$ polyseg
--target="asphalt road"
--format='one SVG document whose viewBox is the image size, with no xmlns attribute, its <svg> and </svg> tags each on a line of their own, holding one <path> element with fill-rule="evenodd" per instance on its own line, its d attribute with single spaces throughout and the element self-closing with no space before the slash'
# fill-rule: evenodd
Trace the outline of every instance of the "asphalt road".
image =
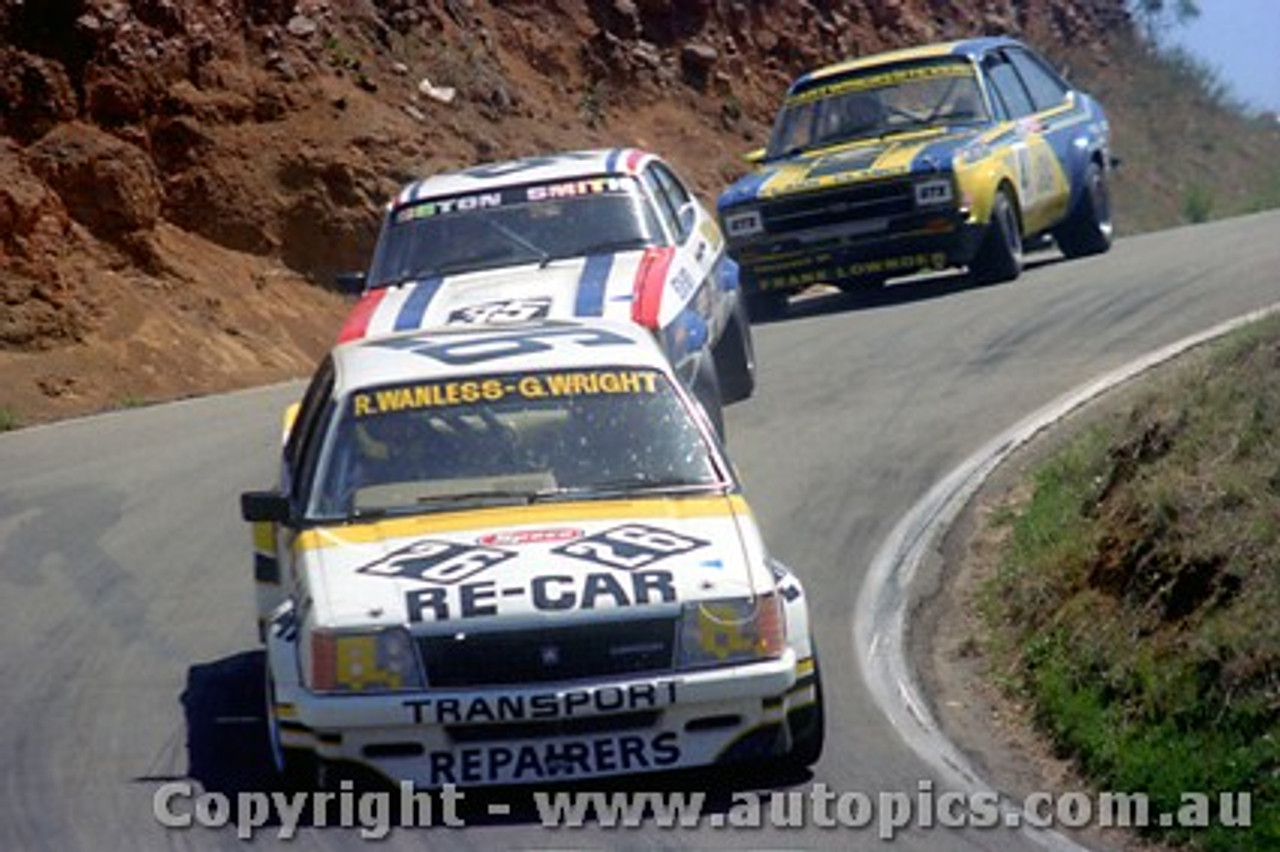
<svg viewBox="0 0 1280 852">
<path fill-rule="evenodd" d="M 234 828 L 165 829 L 153 816 L 154 797 L 166 783 L 198 782 L 197 792 L 271 791 L 261 707 L 261 661 L 254 634 L 247 528 L 238 519 L 237 492 L 271 481 L 280 410 L 299 390 L 292 384 L 102 416 L 0 435 L 0 849 L 239 848 Z M 1013 284 L 970 290 L 955 276 L 893 285 L 875 297 L 820 296 L 795 306 L 790 317 L 755 329 L 761 379 L 756 397 L 727 411 L 732 452 L 771 547 L 808 584 L 825 674 L 829 731 L 827 751 L 810 778 L 687 775 L 631 781 L 634 789 L 711 789 L 714 806 L 761 786 L 805 794 L 821 783 L 832 794 L 902 792 L 918 798 L 941 793 L 925 763 L 907 747 L 863 686 L 853 651 L 853 612 L 868 564 L 899 518 L 939 480 L 994 436 L 1072 388 L 1186 336 L 1280 299 L 1280 214 L 1273 213 L 1123 240 L 1107 256 L 1067 263 L 1048 252 Z M 497 819 L 472 802 L 468 828 L 395 831 L 383 848 L 876 848 L 875 828 L 746 829 L 549 830 L 532 823 L 526 803 L 513 793 L 514 813 Z M 892 848 L 907 850 L 1015 850 L 1038 848 L 1028 836 L 1004 830 L 916 829 L 900 831 Z M 363 842 L 354 830 L 306 827 L 288 848 L 350 848 Z M 192 812 L 192 800 L 179 796 L 170 802 L 176 812 Z M 258 846 L 277 846 L 267 827 Z"/>
</svg>

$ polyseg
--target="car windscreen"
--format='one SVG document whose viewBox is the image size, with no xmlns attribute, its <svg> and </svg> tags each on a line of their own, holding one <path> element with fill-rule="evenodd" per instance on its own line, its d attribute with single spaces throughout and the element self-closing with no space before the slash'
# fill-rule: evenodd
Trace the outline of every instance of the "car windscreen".
<svg viewBox="0 0 1280 852">
<path fill-rule="evenodd" d="M 791 94 L 777 116 L 765 157 L 769 158 L 785 157 L 813 148 L 902 132 L 983 122 L 990 120 L 975 71 L 969 62 L 950 58 L 932 62 L 878 66 L 818 81 Z"/>
<path fill-rule="evenodd" d="M 409 280 L 529 263 L 546 263 L 556 259 L 640 249 L 660 242 L 661 231 L 633 177 L 605 176 L 560 182 L 511 186 L 463 195 L 412 200 L 390 211 L 379 239 L 368 278 L 372 288 Z"/>
<path fill-rule="evenodd" d="M 699 420 L 662 371 L 638 368 L 539 371 L 379 386 L 352 393 L 346 398 L 328 436 L 307 513 L 313 521 L 572 499 L 728 488 L 727 478 Z"/>
</svg>

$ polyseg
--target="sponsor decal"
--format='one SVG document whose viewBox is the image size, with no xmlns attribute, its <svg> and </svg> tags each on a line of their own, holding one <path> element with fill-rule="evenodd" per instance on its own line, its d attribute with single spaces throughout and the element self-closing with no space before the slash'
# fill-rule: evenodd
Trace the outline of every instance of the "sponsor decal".
<svg viewBox="0 0 1280 852">
<path fill-rule="evenodd" d="M 633 185 L 631 178 L 607 177 L 592 178 L 526 187 L 526 196 L 529 201 L 552 200 L 590 195 L 613 194 L 627 194 Z"/>
<path fill-rule="evenodd" d="M 515 553 L 491 547 L 475 547 L 449 542 L 423 539 L 357 569 L 357 573 L 373 576 L 400 579 L 411 579 L 440 584 L 458 583 L 513 557 Z"/>
<path fill-rule="evenodd" d="M 521 185 L 465 195 L 413 200 L 399 207 L 392 215 L 392 222 L 399 224 L 451 214 L 465 214 L 532 202 L 554 201 L 589 196 L 612 194 L 628 194 L 634 191 L 634 181 L 625 177 L 596 177 L 533 185 Z M 475 177 L 488 178 L 499 177 L 512 172 L 479 174 L 474 168 L 468 173 Z"/>
<path fill-rule="evenodd" d="M 664 558 L 689 552 L 708 545 L 707 541 L 683 535 L 661 528 L 635 523 L 616 527 L 553 549 L 552 552 L 619 569 L 630 571 L 646 567 Z"/>
<path fill-rule="evenodd" d="M 552 371 L 497 378 L 427 382 L 385 388 L 352 394 L 350 405 L 353 415 L 358 418 L 404 411 L 469 405 L 480 402 L 496 402 L 512 396 L 531 400 L 569 396 L 653 394 L 657 392 L 657 372 L 650 370 L 602 370 Z"/>
<path fill-rule="evenodd" d="M 872 275 L 887 275 L 907 273 L 925 269 L 943 269 L 946 265 L 946 255 L 940 252 L 922 253 L 861 262 L 821 267 L 804 271 L 760 277 L 759 285 L 762 289 L 793 288 L 822 283 L 829 283 Z"/>
<path fill-rule="evenodd" d="M 573 540 L 579 538 L 583 535 L 583 530 L 572 528 L 552 528 L 532 530 L 518 530 L 486 534 L 477 540 L 479 544 L 487 546 L 517 546 L 533 544 L 553 543 Z"/>
<path fill-rule="evenodd" d="M 410 590 L 405 595 L 407 618 L 411 623 L 440 622 L 455 618 L 465 619 L 499 615 L 500 601 L 519 600 L 522 608 L 546 612 L 632 607 L 676 602 L 677 594 L 672 572 L 659 570 L 638 570 L 626 576 L 611 572 L 594 572 L 583 575 L 544 574 L 501 586 L 494 580 L 481 580 L 450 585 L 440 585 Z"/>
<path fill-rule="evenodd" d="M 547 317 L 550 311 L 551 299 L 546 297 L 497 300 L 474 304 L 451 311 L 446 319 L 447 324 L 481 325 L 524 322 Z"/>
<path fill-rule="evenodd" d="M 501 723 L 571 718 L 592 715 L 659 709 L 676 703 L 677 680 L 670 678 L 651 681 L 564 690 L 529 693 L 499 694 L 475 694 L 463 696 L 409 698 L 402 703 L 411 711 L 413 724 L 452 724 Z"/>
<path fill-rule="evenodd" d="M 681 267 L 672 280 L 672 288 L 679 298 L 683 300 L 689 298 L 690 294 L 694 291 L 696 284 L 693 276 L 688 269 Z"/>
<path fill-rule="evenodd" d="M 471 195 L 432 199 L 407 205 L 395 212 L 394 219 L 396 225 L 414 220 L 452 213 L 467 212 L 498 207 L 505 203 L 502 194 L 497 192 L 488 192 Z"/>
<path fill-rule="evenodd" d="M 678 735 L 672 731 L 654 735 L 631 734 L 601 737 L 590 737 L 571 742 L 538 742 L 513 745 L 499 744 L 430 752 L 426 756 L 430 786 L 550 780 L 674 767 L 681 759 Z"/>
<path fill-rule="evenodd" d="M 802 104 L 850 92 L 889 87 L 915 81 L 952 77 L 971 77 L 974 73 L 968 64 L 962 61 L 921 65 L 884 72 L 852 76 L 837 80 L 822 86 L 811 88 L 788 100 L 787 105 Z"/>
</svg>

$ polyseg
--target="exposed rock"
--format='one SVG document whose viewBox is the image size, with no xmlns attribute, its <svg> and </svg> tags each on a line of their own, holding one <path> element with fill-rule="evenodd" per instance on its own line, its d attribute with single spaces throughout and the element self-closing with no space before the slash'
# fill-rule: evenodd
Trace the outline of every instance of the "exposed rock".
<svg viewBox="0 0 1280 852">
<path fill-rule="evenodd" d="M 0 51 L 0 135 L 10 136 L 24 142 L 28 142 L 42 135 L 59 123 L 73 119 L 77 113 L 79 104 L 71 81 L 61 63 L 18 50 Z"/>
<path fill-rule="evenodd" d="M 88 124 L 73 122 L 56 127 L 27 150 L 32 170 L 57 192 L 71 217 L 103 240 L 116 241 L 130 232 L 152 228 L 158 219 L 161 203 L 160 184 L 152 162 L 142 150 Z"/>
<path fill-rule="evenodd" d="M 681 52 L 681 67 L 685 81 L 699 90 L 706 90 L 712 70 L 718 58 L 718 52 L 709 45 L 701 43 L 691 43 L 684 46 Z"/>
</svg>

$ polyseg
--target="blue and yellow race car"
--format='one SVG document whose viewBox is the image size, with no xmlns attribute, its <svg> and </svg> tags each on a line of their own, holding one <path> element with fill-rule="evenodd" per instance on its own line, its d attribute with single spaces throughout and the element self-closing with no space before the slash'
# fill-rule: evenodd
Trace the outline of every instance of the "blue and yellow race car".
<svg viewBox="0 0 1280 852">
<path fill-rule="evenodd" d="M 1022 272 L 1023 240 L 1050 234 L 1067 258 L 1107 252 L 1113 233 L 1107 181 L 1114 162 L 1109 151 L 1109 125 L 1103 109 L 1092 97 L 1071 87 L 1039 54 L 1012 38 L 990 37 L 919 47 L 841 62 L 800 76 L 788 89 L 766 148 L 747 156 L 758 168 L 720 194 L 717 210 L 754 317 L 774 315 L 785 307 L 788 295 L 817 283 L 833 284 L 845 289 L 880 286 L 890 278 L 931 269 L 966 266 L 975 282 L 1011 281 Z"/>
</svg>

